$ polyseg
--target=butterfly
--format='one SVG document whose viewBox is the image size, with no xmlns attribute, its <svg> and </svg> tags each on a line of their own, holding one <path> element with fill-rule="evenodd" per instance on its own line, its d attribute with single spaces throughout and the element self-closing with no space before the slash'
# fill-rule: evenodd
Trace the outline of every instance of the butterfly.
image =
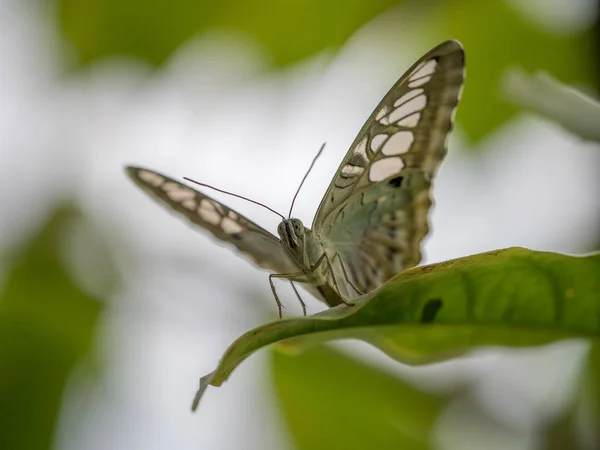
<svg viewBox="0 0 600 450">
<path fill-rule="evenodd" d="M 289 280 L 306 313 L 305 305 L 294 286 L 294 282 L 303 283 L 307 290 L 332 308 L 343 303 L 351 304 L 353 299 L 380 286 L 395 275 L 418 264 L 421 259 L 421 242 L 428 232 L 428 215 L 432 202 L 430 193 L 434 176 L 447 151 L 447 141 L 461 94 L 465 73 L 465 56 L 460 42 L 450 40 L 440 44 L 421 57 L 391 88 L 362 127 L 336 172 L 318 208 L 311 228 L 307 228 L 299 219 L 281 216 L 277 237 L 247 218 L 199 191 L 155 171 L 138 167 L 126 167 L 129 177 L 146 192 L 218 239 L 235 247 L 262 268 L 270 271 L 269 282 L 282 317 L 282 307 L 273 280 L 277 278 Z"/>
</svg>

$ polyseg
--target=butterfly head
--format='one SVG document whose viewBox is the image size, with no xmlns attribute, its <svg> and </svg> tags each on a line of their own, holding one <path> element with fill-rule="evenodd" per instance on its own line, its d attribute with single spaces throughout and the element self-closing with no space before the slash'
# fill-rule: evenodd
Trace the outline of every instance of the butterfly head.
<svg viewBox="0 0 600 450">
<path fill-rule="evenodd" d="M 297 251 L 303 248 L 305 233 L 305 228 L 301 220 L 294 218 L 290 218 L 282 221 L 279 225 L 277 230 L 281 240 L 290 250 Z"/>
</svg>

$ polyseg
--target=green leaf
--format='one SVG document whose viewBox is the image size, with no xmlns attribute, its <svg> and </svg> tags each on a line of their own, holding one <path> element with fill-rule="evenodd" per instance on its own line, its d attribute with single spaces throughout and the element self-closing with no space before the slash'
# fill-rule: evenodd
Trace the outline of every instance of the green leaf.
<svg viewBox="0 0 600 450">
<path fill-rule="evenodd" d="M 568 130 L 584 139 L 600 142 L 600 103 L 579 91 L 564 84 L 544 73 L 538 73 L 530 76 L 520 69 L 513 69 L 507 75 L 504 85 L 504 90 L 508 98 L 516 104 L 546 117 L 558 123 Z"/>
<path fill-rule="evenodd" d="M 5 279 L 4 290 L 0 294 L 0 396 L 2 403 L 0 410 L 0 449 L 37 449 L 52 448 L 54 429 L 62 401 L 63 391 L 72 370 L 89 352 L 94 334 L 94 327 L 102 306 L 73 282 L 62 261 L 59 242 L 75 216 L 74 212 L 66 208 L 57 211 L 40 232 L 13 259 Z"/>
<path fill-rule="evenodd" d="M 445 401 L 421 391 L 398 378 L 369 366 L 327 346 L 319 346 L 295 357 L 279 352 L 273 352 L 272 365 L 275 387 L 279 403 L 298 449 L 324 450 L 342 448 L 347 450 L 373 448 L 381 450 L 390 449 L 431 449 L 429 438 L 438 416 L 445 405 Z"/>
<path fill-rule="evenodd" d="M 399 362 L 410 364 L 422 364 L 447 359 L 477 347 L 489 345 L 533 346 L 569 337 L 599 338 L 600 331 L 600 253 L 581 257 L 534 251 L 521 248 L 509 248 L 411 269 L 395 277 L 379 289 L 360 298 L 354 306 L 340 306 L 312 316 L 282 320 L 265 324 L 246 333 L 236 340 L 224 354 L 216 371 L 202 378 L 193 405 L 195 409 L 207 385 L 220 386 L 240 363 L 257 349 L 280 341 L 279 349 L 294 352 L 323 341 L 346 338 L 361 339 L 374 345 Z"/>
</svg>

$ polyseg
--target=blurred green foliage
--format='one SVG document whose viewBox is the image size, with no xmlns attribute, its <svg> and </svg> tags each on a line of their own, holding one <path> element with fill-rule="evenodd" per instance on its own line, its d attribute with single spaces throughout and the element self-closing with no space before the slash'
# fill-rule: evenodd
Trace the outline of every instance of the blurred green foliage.
<svg viewBox="0 0 600 450">
<path fill-rule="evenodd" d="M 233 0 L 225 1 L 203 0 L 88 0 L 84 2 L 77 0 L 58 0 L 61 24 L 65 36 L 75 46 L 81 62 L 88 64 L 101 57 L 118 54 L 137 56 L 153 64 L 160 64 L 188 39 L 209 30 L 223 30 L 244 34 L 264 45 L 276 66 L 284 66 L 311 56 L 327 48 L 338 48 L 361 26 L 401 0 L 347 0 L 342 3 L 337 0 Z"/>
<path fill-rule="evenodd" d="M 595 40 L 592 29 L 580 32 L 558 34 L 542 29 L 523 16 L 503 0 L 472 1 L 468 0 L 455 0 L 450 2 L 441 2 L 439 8 L 431 8 L 435 15 L 436 35 L 456 38 L 464 44 L 466 52 L 467 75 L 463 99 L 458 110 L 457 119 L 474 141 L 480 140 L 514 115 L 519 110 L 501 97 L 500 83 L 507 69 L 513 66 L 519 66 L 529 71 L 544 70 L 566 83 L 594 84 L 593 48 Z"/>
<path fill-rule="evenodd" d="M 37 236 L 33 237 L 11 262 L 0 297 L 0 395 L 2 406 L 0 410 L 0 449 L 5 450 L 26 450 L 51 448 L 57 419 L 61 407 L 63 392 L 74 367 L 87 357 L 94 340 L 95 325 L 102 308 L 101 303 L 77 286 L 66 269 L 62 259 L 60 246 L 65 230 L 77 215 L 68 208 L 61 208 L 49 219 Z"/>
<path fill-rule="evenodd" d="M 57 0 L 62 32 L 84 65 L 112 55 L 130 55 L 156 65 L 166 60 L 186 39 L 211 30 L 222 30 L 244 35 L 261 44 L 277 68 L 292 64 L 328 49 L 338 49 L 363 25 L 398 3 L 406 8 L 396 8 L 394 17 L 399 27 L 407 28 L 416 33 L 410 44 L 421 47 L 423 54 L 429 47 L 447 39 L 458 39 L 464 44 L 467 56 L 467 78 L 464 96 L 458 111 L 458 121 L 475 144 L 516 114 L 518 109 L 500 97 L 500 81 L 509 67 L 517 65 L 529 70 L 546 70 L 565 83 L 593 84 L 593 31 L 556 34 L 538 27 L 503 0 L 489 0 L 482 2 L 467 0 L 414 2 L 394 0 L 351 0 L 343 2 L 336 0 L 291 0 L 283 2 L 276 0 L 239 0 L 224 2 L 205 0 L 86 0 Z"/>
<path fill-rule="evenodd" d="M 515 69 L 510 74 L 503 85 L 503 89 L 507 96 L 516 104 L 561 125 L 565 129 L 585 140 L 600 142 L 600 103 L 582 92 L 556 80 L 546 73 L 538 73 L 530 75 L 521 70 Z"/>
<path fill-rule="evenodd" d="M 326 450 L 341 448 L 348 450 L 373 448 L 378 450 L 393 449 L 417 450 L 431 448 L 432 430 L 439 415 L 445 405 L 445 400 L 424 392 L 402 380 L 326 346 L 318 346 L 294 357 L 277 351 L 272 351 L 272 369 L 278 401 L 298 449 Z"/>
</svg>

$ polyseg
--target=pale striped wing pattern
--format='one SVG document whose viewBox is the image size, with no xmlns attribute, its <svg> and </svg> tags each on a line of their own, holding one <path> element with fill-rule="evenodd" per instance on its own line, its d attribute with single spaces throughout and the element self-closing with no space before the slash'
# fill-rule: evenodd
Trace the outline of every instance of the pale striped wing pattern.
<svg viewBox="0 0 600 450">
<path fill-rule="evenodd" d="M 127 174 L 137 185 L 163 204 L 187 219 L 193 224 L 209 232 L 220 241 L 234 246 L 243 254 L 250 258 L 259 266 L 272 272 L 285 273 L 295 272 L 299 270 L 280 243 L 279 239 L 253 222 L 217 201 L 193 189 L 166 176 L 151 170 L 135 167 L 127 167 Z"/>
<path fill-rule="evenodd" d="M 430 188 L 432 179 L 447 150 L 446 142 L 453 125 L 454 112 L 458 104 L 464 79 L 465 60 L 462 46 L 456 41 L 446 41 L 428 52 L 407 71 L 385 96 L 362 128 L 342 162 L 321 203 L 313 223 L 313 230 L 321 235 L 341 255 L 353 281 L 364 293 L 379 286 L 396 274 L 419 263 L 421 258 L 420 244 L 428 229 L 428 215 L 431 203 Z"/>
</svg>

